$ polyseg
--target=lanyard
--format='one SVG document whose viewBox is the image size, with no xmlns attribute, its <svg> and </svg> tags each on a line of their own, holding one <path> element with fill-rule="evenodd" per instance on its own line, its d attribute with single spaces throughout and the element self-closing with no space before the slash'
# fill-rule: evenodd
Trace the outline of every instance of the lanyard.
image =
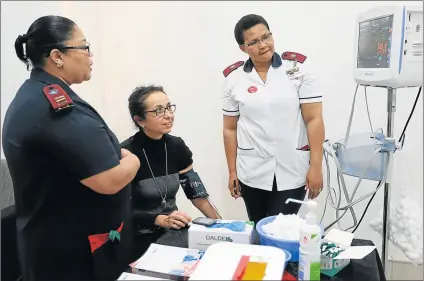
<svg viewBox="0 0 424 281">
<path fill-rule="evenodd" d="M 163 207 L 166 205 L 166 197 L 168 189 L 168 163 L 167 150 L 166 141 L 165 144 L 165 162 L 166 176 L 165 195 L 163 196 L 162 192 L 154 175 L 151 167 L 147 156 L 144 148 L 143 147 L 143 152 L 146 159 L 147 163 L 152 175 L 154 181 L 162 199 L 161 203 Z"/>
</svg>

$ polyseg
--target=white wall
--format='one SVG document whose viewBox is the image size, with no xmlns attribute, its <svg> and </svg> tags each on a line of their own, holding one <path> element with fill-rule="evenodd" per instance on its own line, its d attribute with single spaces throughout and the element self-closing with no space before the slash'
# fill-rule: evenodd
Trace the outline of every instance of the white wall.
<svg viewBox="0 0 424 281">
<path fill-rule="evenodd" d="M 287 50 L 297 51 L 308 56 L 307 63 L 314 69 L 325 96 L 324 111 L 327 138 L 335 142 L 344 137 L 355 86 L 352 76 L 355 18 L 359 12 L 382 3 L 374 2 L 169 2 L 128 2 L 124 5 L 120 2 L 56 2 L 50 6 L 52 10 L 71 18 L 82 27 L 95 51 L 93 77 L 90 82 L 75 87 L 81 95 L 95 106 L 122 141 L 135 132 L 127 110 L 127 99 L 132 89 L 141 84 L 158 83 L 163 85 L 173 101 L 177 104 L 176 123 L 173 133 L 182 137 L 194 152 L 195 168 L 201 176 L 216 204 L 225 217 L 247 218 L 242 199 L 235 200 L 230 197 L 227 188 L 227 170 L 222 139 L 221 86 L 223 81 L 222 71 L 227 66 L 237 61 L 247 59 L 235 43 L 233 32 L 234 25 L 241 16 L 250 13 L 260 14 L 267 19 L 274 35 L 277 51 L 281 53 Z M 8 2 L 2 5 L 2 117 L 6 106 L 27 74 L 23 65 L 15 58 L 13 44 L 17 35 L 23 33 L 34 19 L 46 12 L 43 6 L 51 3 L 30 3 L 39 9 L 26 9 L 29 13 L 24 22 L 12 14 L 22 10 L 22 4 Z M 419 102 L 408 129 L 408 136 L 404 150 L 396 153 L 395 171 L 392 195 L 392 204 L 396 204 L 399 191 L 403 189 L 422 205 L 422 154 L 422 102 Z M 384 90 L 368 89 L 368 99 L 374 128 L 386 128 L 386 96 Z M 395 120 L 395 135 L 399 135 L 408 116 L 416 94 L 416 90 L 399 90 Z M 361 238 L 372 239 L 378 246 L 381 242 L 381 238 L 366 225 L 382 206 L 382 189 L 376 197 L 356 235 Z M 358 95 L 352 134 L 369 130 L 364 99 L 362 94 Z M 194 216 L 200 214 L 189 204 L 181 191 L 178 195 L 180 208 L 191 212 Z M 375 182 L 364 182 L 358 193 L 357 198 L 373 189 Z M 402 254 L 393 247 L 389 250 L 396 259 L 405 259 Z M 325 224 L 334 219 L 334 211 L 327 209 Z M 355 208 L 359 218 L 366 204 L 366 200 Z M 319 198 L 322 213 L 326 195 L 324 191 Z M 350 222 L 347 215 L 341 226 L 348 227 Z M 352 189 L 356 179 L 347 181 Z M 337 185 L 333 177 L 332 186 Z"/>
<path fill-rule="evenodd" d="M 17 36 L 26 33 L 31 23 L 38 18 L 47 14 L 60 14 L 60 7 L 59 3 L 54 1 L 50 2 L 39 2 L 33 1 L 29 2 L 19 1 L 1 2 L 1 89 L 1 115 L 2 125 L 6 111 L 16 92 L 24 80 L 29 74 L 24 64 L 20 62 L 16 55 L 14 44 Z M 1 148 L 1 158 L 4 158 L 3 150 Z"/>
</svg>

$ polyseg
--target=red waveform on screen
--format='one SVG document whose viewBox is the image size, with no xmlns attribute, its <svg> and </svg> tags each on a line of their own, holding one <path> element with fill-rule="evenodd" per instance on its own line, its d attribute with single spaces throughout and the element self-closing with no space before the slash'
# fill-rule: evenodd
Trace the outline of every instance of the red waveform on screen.
<svg viewBox="0 0 424 281">
<path fill-rule="evenodd" d="M 383 43 L 384 42 L 377 42 L 377 54 L 382 55 L 387 54 L 387 42 Z"/>
</svg>

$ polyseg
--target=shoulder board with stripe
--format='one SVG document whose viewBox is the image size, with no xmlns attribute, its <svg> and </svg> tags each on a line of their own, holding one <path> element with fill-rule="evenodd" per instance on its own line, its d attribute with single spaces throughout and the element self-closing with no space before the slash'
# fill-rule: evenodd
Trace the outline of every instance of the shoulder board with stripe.
<svg viewBox="0 0 424 281">
<path fill-rule="evenodd" d="M 304 55 L 299 53 L 288 51 L 286 52 L 284 52 L 281 57 L 282 57 L 283 60 L 286 60 L 295 61 L 303 64 L 307 57 Z"/>
<path fill-rule="evenodd" d="M 73 107 L 74 105 L 72 100 L 62 87 L 56 84 L 52 84 L 47 86 L 42 89 L 44 93 L 54 110 L 56 112 L 60 111 L 64 109 Z"/>
<path fill-rule="evenodd" d="M 223 72 L 224 77 L 227 77 L 229 74 L 243 65 L 244 65 L 244 61 L 239 61 L 227 67 Z"/>
</svg>

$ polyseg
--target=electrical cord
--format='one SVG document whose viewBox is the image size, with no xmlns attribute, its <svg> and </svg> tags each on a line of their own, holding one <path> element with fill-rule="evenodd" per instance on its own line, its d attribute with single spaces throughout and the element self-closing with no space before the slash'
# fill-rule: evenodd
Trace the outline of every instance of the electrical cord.
<svg viewBox="0 0 424 281">
<path fill-rule="evenodd" d="M 330 198 L 334 205 L 334 201 L 331 194 L 331 191 L 333 191 L 335 195 L 334 194 L 335 198 L 337 195 L 335 189 L 330 187 L 329 191 L 327 194 L 326 201 L 324 207 L 323 213 L 321 218 L 320 220 L 320 224 L 322 224 L 326 212 L 328 200 Z M 325 153 L 324 156 L 327 167 L 327 171 L 329 171 L 330 170 L 328 162 L 328 157 Z M 327 175 L 327 182 L 331 181 L 330 180 L 330 172 L 328 172 Z"/>
<path fill-rule="evenodd" d="M 345 183 L 344 178 L 340 172 L 338 171 L 341 171 L 341 167 L 339 162 L 335 154 L 335 152 L 333 148 L 333 144 L 331 144 L 328 140 L 325 143 L 328 145 L 328 149 L 324 144 L 324 151 L 333 158 L 337 167 L 337 175 L 338 183 L 339 190 L 337 204 L 337 208 L 331 197 L 331 200 L 330 205 L 334 208 L 336 209 L 336 221 L 335 221 L 325 228 L 324 231 L 325 231 L 336 223 L 337 223 L 341 229 L 341 227 L 339 223 L 340 219 L 346 214 L 347 210 L 347 208 L 344 212 L 340 217 L 339 215 L 341 200 L 341 195 L 342 191 L 340 185 L 340 180 L 343 187 L 344 194 L 347 201 L 349 203 L 351 202 L 349 198 L 349 194 L 346 188 L 346 184 Z M 356 217 L 355 213 L 352 207 L 347 207 L 350 211 L 355 225 L 357 224 Z M 331 177 L 329 176 L 330 171 L 329 166 L 327 160 L 327 178 Z M 330 193 L 331 193 L 330 181 L 327 181 L 327 187 Z"/>
<path fill-rule="evenodd" d="M 352 196 L 348 194 L 344 180 L 343 174 L 339 172 L 341 169 L 340 164 L 338 160 L 332 145 L 330 144 L 328 148 L 324 145 L 324 151 L 331 155 L 334 160 L 337 167 L 338 177 L 342 182 L 343 188 L 348 205 L 340 208 L 341 195 L 340 184 L 339 187 L 339 199 L 336 207 L 332 201 L 330 204 L 336 211 L 336 220 L 326 227 L 325 227 L 324 231 L 326 231 L 335 224 L 338 223 L 341 230 L 339 222 L 343 217 L 346 213 L 348 209 L 351 211 L 354 222 L 352 226 L 344 230 L 347 231 L 355 227 L 357 223 L 355 214 L 353 210 L 353 206 L 376 193 L 381 188 L 382 184 L 377 187 L 375 191 L 367 194 L 352 202 L 353 199 L 360 184 L 374 157 L 380 152 L 380 148 L 376 149 L 361 175 L 354 189 Z M 385 182 L 387 171 L 387 167 L 383 171 L 383 178 L 382 182 Z M 344 211 L 340 217 L 339 215 L 339 211 Z M 329 183 L 327 183 L 327 187 L 329 187 Z M 326 143 L 329 144 L 328 140 Z"/>
<path fill-rule="evenodd" d="M 376 194 L 375 192 L 371 197 L 367 204 L 365 209 L 360 218 L 356 226 L 353 226 L 347 229 L 348 230 L 349 230 L 354 227 L 354 230 L 351 232 L 354 233 L 355 232 L 361 223 L 368 209 Z M 367 89 L 367 85 L 365 85 L 364 88 L 365 101 L 366 105 L 368 119 L 371 131 L 372 134 L 374 132 L 370 115 L 370 112 L 368 102 Z M 377 189 L 381 182 L 380 181 L 377 185 L 376 189 Z"/>
<path fill-rule="evenodd" d="M 339 222 L 342 217 L 347 213 L 347 209 L 351 209 L 352 214 L 354 218 L 354 225 L 346 230 L 354 228 L 352 232 L 353 233 L 357 230 L 363 219 L 378 190 L 383 184 L 386 178 L 386 168 L 383 176 L 383 180 L 379 182 L 374 192 L 372 192 L 362 197 L 358 200 L 351 202 L 353 199 L 359 185 L 370 163 L 368 163 L 367 167 L 359 180 L 351 197 L 347 205 L 342 208 L 340 208 L 341 195 L 340 180 L 341 179 L 343 187 L 344 185 L 346 200 L 347 198 L 346 189 L 343 177 L 343 174 L 339 176 L 339 171 L 341 171 L 341 167 L 337 160 L 335 153 L 334 148 L 335 147 L 343 144 L 337 143 L 334 145 L 330 145 L 332 152 L 326 151 L 335 160 L 337 168 L 337 177 L 339 188 L 339 195 L 337 207 L 336 207 L 332 197 L 331 192 L 332 190 L 335 194 L 336 191 L 328 185 L 329 191 L 327 195 L 326 200 L 324 211 L 321 220 L 321 224 L 324 217 L 326 210 L 326 206 L 330 198 L 332 207 L 336 209 L 336 214 L 337 220 L 332 223 L 323 230 L 326 231 L 337 222 L 340 228 Z M 365 208 L 363 213 L 358 223 L 356 223 L 356 218 L 352 209 L 352 206 L 356 204 L 370 196 L 371 194 L 371 197 Z M 405 133 L 409 123 L 412 117 L 422 89 L 420 86 L 418 93 L 411 111 L 403 130 L 399 140 L 403 144 L 405 137 Z M 357 91 L 359 85 L 356 86 L 352 109 L 347 132 L 344 145 L 346 145 L 348 137 L 350 130 L 352 120 Z M 368 117 L 369 122 L 372 133 L 373 131 L 367 99 L 366 85 L 365 88 L 365 94 Z M 327 155 L 324 154 L 327 166 L 327 181 L 329 184 L 330 178 L 328 160 Z M 338 211 L 344 210 L 343 214 L 339 218 Z M 375 156 L 377 151 L 376 150 L 372 158 Z"/>
<path fill-rule="evenodd" d="M 415 108 L 421 93 L 422 87 L 419 87 L 419 90 L 417 95 L 413 106 L 409 116 L 403 130 L 399 139 L 398 142 L 403 142 L 404 136 L 405 138 L 405 133 L 411 118 L 415 110 Z"/>
<path fill-rule="evenodd" d="M 377 148 L 374 152 L 372 156 L 369 160 L 366 167 L 363 171 L 355 187 L 352 195 L 349 201 L 353 200 L 353 198 L 355 195 L 358 189 L 360 184 L 364 177 L 372 161 L 377 154 L 380 153 L 381 148 Z M 343 207 L 337 207 L 333 205 L 331 206 L 339 210 L 345 210 L 350 208 L 354 205 L 371 196 L 374 191 L 370 193 L 367 193 L 369 194 L 363 196 L 355 201 L 351 202 L 347 205 Z M 338 163 L 337 156 L 336 156 L 334 151 L 332 152 L 333 156 L 337 162 L 337 166 L 340 167 L 340 164 Z M 386 173 L 383 169 L 383 177 L 385 180 L 386 176 Z M 343 175 L 340 175 L 340 178 L 343 179 Z"/>
<path fill-rule="evenodd" d="M 366 213 L 370 205 L 376 194 L 377 193 L 374 193 L 367 204 L 361 217 L 359 220 L 358 224 L 356 226 L 353 230 L 352 233 L 356 233 L 355 232 L 358 228 L 362 221 L 365 216 Z M 380 181 L 378 185 L 382 184 L 381 183 Z"/>
<path fill-rule="evenodd" d="M 351 127 L 353 118 L 355 104 L 357 92 L 358 90 L 359 84 L 357 84 L 355 90 L 352 106 L 351 111 L 350 117 L 349 119 L 348 126 L 345 137 L 345 141 L 344 145 L 347 146 L 348 141 Z"/>
<path fill-rule="evenodd" d="M 352 232 L 353 233 L 357 230 L 363 219 L 364 218 L 367 211 L 376 194 L 375 192 L 371 197 L 366 206 L 359 220 L 357 225 L 355 227 Z M 369 108 L 368 103 L 367 93 L 366 89 L 367 87 L 365 84 L 364 89 L 365 97 L 367 112 L 369 122 L 371 130 L 371 132 L 374 132 L 372 125 Z M 381 180 L 377 185 L 376 189 L 381 183 Z"/>
<path fill-rule="evenodd" d="M 419 88 L 419 89 L 415 100 L 409 116 L 405 125 L 403 129 L 400 137 L 398 141 L 398 142 L 402 142 L 402 147 L 405 137 L 405 133 L 411 118 L 412 118 L 414 111 L 422 90 L 422 87 Z M 377 193 L 374 193 L 367 204 L 361 217 L 358 223 L 352 232 L 353 233 L 357 230 L 363 219 L 368 209 L 376 194 Z M 382 183 L 380 181 L 377 186 L 378 186 Z M 365 87 L 365 95 L 366 93 L 366 85 Z M 369 110 L 368 112 L 368 116 L 370 116 L 369 114 Z M 371 123 L 371 119 L 369 119 L 370 121 L 370 125 Z M 367 106 L 367 111 L 368 109 L 368 104 Z M 372 124 L 371 127 L 372 129 Z"/>
<path fill-rule="evenodd" d="M 326 201 L 324 207 L 324 209 L 320 222 L 321 225 L 322 223 L 326 212 L 328 201 L 329 198 L 331 200 L 333 204 L 335 204 L 333 199 L 332 196 L 331 191 L 333 191 L 335 195 L 333 196 L 337 197 L 337 194 L 334 188 L 333 188 L 328 185 L 328 189 L 329 191 L 327 194 Z M 324 153 L 325 162 L 327 167 L 327 183 L 329 183 L 331 178 L 330 171 L 329 163 L 327 154 Z M 329 226 L 323 230 L 326 232 L 329 227 L 330 227 L 339 221 L 344 215 L 347 211 L 348 210 L 345 210 L 342 216 L 339 218 Z M 339 192 L 339 200 L 337 200 L 339 203 L 340 205 L 341 197 L 341 192 Z M 340 189 L 340 184 L 339 186 L 339 191 Z M 337 178 L 338 180 L 339 183 L 339 178 Z M 328 141 L 327 139 L 326 142 Z"/>
<path fill-rule="evenodd" d="M 368 103 L 367 93 L 366 89 L 367 87 L 365 84 L 364 89 L 365 99 L 367 111 L 369 123 L 370 125 L 371 133 L 373 133 L 374 132 L 371 120 L 369 108 Z"/>
<path fill-rule="evenodd" d="M 207 199 L 210 204 L 211 205 L 218 216 L 219 217 L 222 219 L 223 218 L 220 214 L 217 208 L 210 198 L 208 196 Z"/>
</svg>

